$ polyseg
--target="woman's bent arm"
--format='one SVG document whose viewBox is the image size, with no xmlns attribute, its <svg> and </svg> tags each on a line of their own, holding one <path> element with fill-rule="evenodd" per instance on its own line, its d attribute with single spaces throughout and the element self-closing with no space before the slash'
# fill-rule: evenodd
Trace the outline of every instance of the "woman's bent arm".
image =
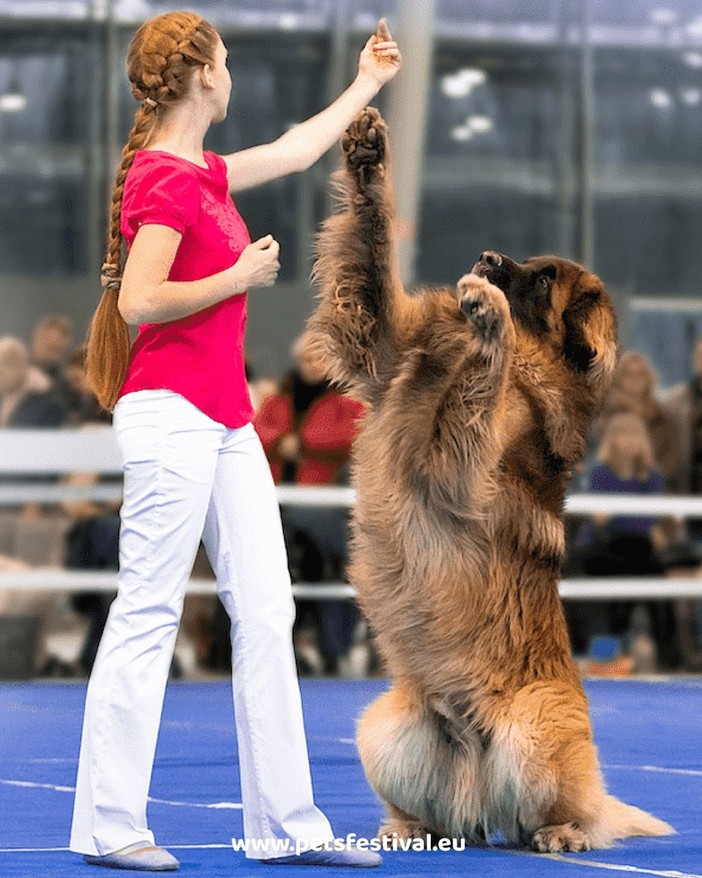
<svg viewBox="0 0 702 878">
<path fill-rule="evenodd" d="M 220 302 L 229 297 L 244 292 L 251 286 L 272 286 L 280 267 L 278 260 L 279 244 L 269 235 L 247 246 L 234 265 L 221 272 L 199 280 L 184 282 L 169 281 L 168 276 L 182 237 L 181 233 L 167 226 L 151 224 L 141 227 L 137 233 L 127 259 L 120 289 L 118 307 L 123 318 L 128 324 L 159 323 L 177 320 Z"/>
</svg>

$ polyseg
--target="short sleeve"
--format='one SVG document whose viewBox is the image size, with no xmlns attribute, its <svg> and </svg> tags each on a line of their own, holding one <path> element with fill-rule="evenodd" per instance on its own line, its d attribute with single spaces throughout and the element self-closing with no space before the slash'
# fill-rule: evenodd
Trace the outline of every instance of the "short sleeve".
<svg viewBox="0 0 702 878">
<path fill-rule="evenodd" d="M 161 161 L 135 169 L 134 175 L 126 180 L 122 206 L 122 232 L 130 244 L 141 225 L 156 224 L 167 226 L 183 234 L 188 226 L 193 225 L 197 220 L 200 208 L 201 194 L 198 179 L 190 170 L 179 165 L 175 166 L 166 161 Z"/>
<path fill-rule="evenodd" d="M 225 161 L 223 157 L 218 154 L 213 152 L 209 152 L 208 155 L 211 156 L 212 161 L 220 174 L 226 179 L 227 175 L 227 166 Z"/>
</svg>

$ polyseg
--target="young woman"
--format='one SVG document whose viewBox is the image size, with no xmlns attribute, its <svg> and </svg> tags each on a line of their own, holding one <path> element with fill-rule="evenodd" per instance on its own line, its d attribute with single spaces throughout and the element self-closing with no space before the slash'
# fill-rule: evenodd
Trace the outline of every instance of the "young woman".
<svg viewBox="0 0 702 878">
<path fill-rule="evenodd" d="M 124 463 L 119 585 L 88 687 L 70 846 L 94 866 L 157 871 L 177 869 L 178 861 L 155 843 L 146 821 L 146 803 L 167 676 L 179 623 L 185 587 L 201 537 L 216 571 L 219 594 L 232 620 L 233 687 L 246 837 L 271 840 L 271 854 L 249 852 L 272 862 L 323 865 L 377 865 L 379 857 L 361 849 L 333 851 L 331 827 L 314 804 L 291 637 L 294 610 L 278 508 L 270 470 L 254 429 L 244 370 L 243 344 L 247 288 L 271 286 L 279 273 L 279 247 L 271 234 L 252 243 L 229 194 L 308 167 L 336 142 L 349 123 L 401 66 L 400 52 L 383 24 L 362 49 L 356 80 L 332 105 L 271 143 L 222 157 L 202 149 L 208 127 L 226 117 L 231 88 L 226 49 L 216 30 L 197 15 L 179 12 L 158 16 L 139 27 L 130 47 L 127 66 L 133 94 L 140 102 L 117 175 L 103 278 L 104 293 L 91 325 L 86 370 L 101 404 L 111 409 Z M 318 848 L 300 856 L 284 856 L 272 846 L 281 838 Z M 123 238 L 129 250 L 124 269 L 120 258 Z M 130 350 L 129 324 L 140 325 Z"/>
</svg>

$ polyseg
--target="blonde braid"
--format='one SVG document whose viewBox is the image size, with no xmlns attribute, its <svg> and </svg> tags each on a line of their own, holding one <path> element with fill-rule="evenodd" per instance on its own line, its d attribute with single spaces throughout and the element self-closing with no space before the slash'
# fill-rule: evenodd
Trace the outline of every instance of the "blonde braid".
<svg viewBox="0 0 702 878">
<path fill-rule="evenodd" d="M 107 411 L 113 408 L 127 372 L 131 342 L 129 328 L 119 312 L 118 299 L 122 278 L 123 255 L 121 225 L 121 213 L 124 184 L 136 152 L 147 145 L 156 127 L 160 110 L 178 102 L 187 94 L 194 67 L 213 63 L 218 34 L 208 22 L 191 13 L 181 12 L 157 16 L 140 27 L 132 41 L 128 57 L 127 68 L 133 96 L 142 103 L 138 109 L 118 166 L 110 209 L 107 252 L 101 271 L 102 297 L 91 321 L 86 350 L 86 376 L 99 402 Z"/>
</svg>

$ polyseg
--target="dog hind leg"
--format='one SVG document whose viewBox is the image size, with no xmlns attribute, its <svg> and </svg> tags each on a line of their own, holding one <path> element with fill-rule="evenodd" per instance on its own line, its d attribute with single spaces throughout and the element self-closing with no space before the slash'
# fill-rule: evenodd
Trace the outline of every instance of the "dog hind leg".
<svg viewBox="0 0 702 878">
<path fill-rule="evenodd" d="M 532 848 L 540 852 L 581 851 L 609 846 L 612 839 L 603 829 L 601 817 L 607 797 L 599 769 L 596 749 L 592 741 L 587 705 L 583 694 L 567 683 L 554 681 L 531 684 L 517 693 L 505 715 L 495 724 L 491 745 L 484 767 L 483 781 L 491 821 L 511 840 L 517 842 L 529 840 Z"/>
<path fill-rule="evenodd" d="M 447 733 L 446 726 L 439 715 L 417 702 L 410 690 L 400 684 L 382 695 L 366 709 L 359 722 L 357 740 L 362 763 L 369 783 L 383 801 L 387 810 L 387 817 L 378 834 L 387 838 L 417 838 L 431 834 L 442 837 L 461 838 L 476 842 L 484 840 L 484 834 L 479 823 L 480 807 L 477 781 L 483 750 L 478 734 L 465 735 L 459 740 Z"/>
</svg>

